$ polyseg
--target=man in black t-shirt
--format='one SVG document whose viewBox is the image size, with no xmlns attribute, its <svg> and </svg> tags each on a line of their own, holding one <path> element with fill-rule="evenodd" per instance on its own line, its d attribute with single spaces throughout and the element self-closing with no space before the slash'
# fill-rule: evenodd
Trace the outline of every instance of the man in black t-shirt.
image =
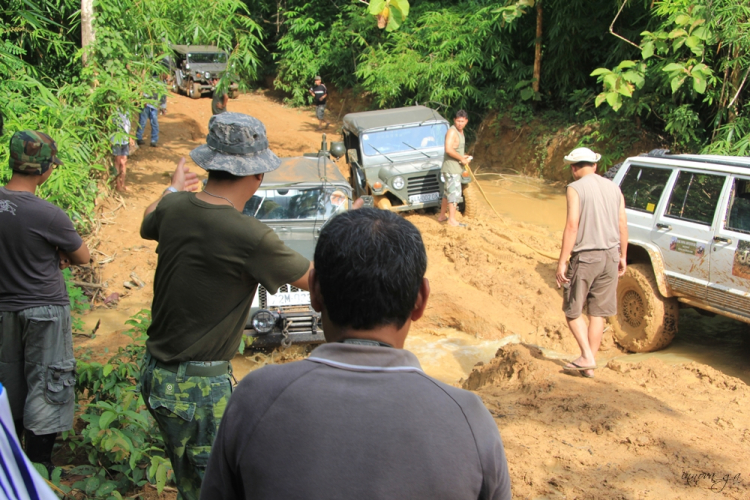
<svg viewBox="0 0 750 500">
<path fill-rule="evenodd" d="M 61 271 L 71 264 L 81 265 L 89 262 L 89 250 L 76 231 L 69 217 L 58 207 L 35 196 L 36 188 L 48 180 L 56 165 L 63 164 L 57 157 L 57 144 L 48 135 L 37 131 L 26 130 L 14 133 L 10 142 L 10 166 L 12 177 L 6 186 L 0 187 L 0 382 L 6 388 L 18 438 L 25 437 L 26 452 L 31 461 L 43 464 L 51 472 L 52 451 L 57 433 L 72 429 L 75 405 L 75 361 L 73 353 L 69 298 Z"/>
<path fill-rule="evenodd" d="M 316 116 L 319 121 L 319 128 L 322 128 L 325 121 L 326 129 L 330 124 L 324 117 L 325 107 L 326 109 L 327 93 L 327 87 L 323 84 L 320 76 L 315 76 L 314 82 L 314 86 L 309 89 L 309 93 L 313 96 L 313 103 L 316 107 Z"/>
</svg>

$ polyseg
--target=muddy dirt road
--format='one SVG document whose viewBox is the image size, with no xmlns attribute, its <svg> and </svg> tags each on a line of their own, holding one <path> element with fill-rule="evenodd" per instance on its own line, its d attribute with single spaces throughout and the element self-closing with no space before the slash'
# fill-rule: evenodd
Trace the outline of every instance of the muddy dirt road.
<svg viewBox="0 0 750 500">
<path fill-rule="evenodd" d="M 577 349 L 560 310 L 561 296 L 554 283 L 555 257 L 559 250 L 559 230 L 539 225 L 560 216 L 527 212 L 528 217 L 498 217 L 486 206 L 466 229 L 449 228 L 427 215 L 406 216 L 421 230 L 428 253 L 432 293 L 425 317 L 415 325 L 406 347 L 415 351 L 429 374 L 478 392 L 494 415 L 506 445 L 515 498 L 616 498 L 627 499 L 750 498 L 750 392 L 745 382 L 703 364 L 679 360 L 672 365 L 657 358 L 626 358 L 606 333 L 594 380 L 563 374 L 561 358 L 576 356 Z M 160 117 L 161 135 L 158 148 L 142 147 L 129 158 L 128 194 L 104 201 L 97 259 L 104 260 L 102 297 L 120 293 L 117 308 L 99 308 L 84 317 L 89 328 L 102 319 L 97 338 L 76 341 L 98 351 L 124 343 L 128 339 L 120 334 L 125 319 L 151 303 L 156 243 L 142 240 L 137 234 L 144 208 L 164 190 L 177 161 L 203 142 L 210 111 L 210 99 L 193 100 L 171 95 L 168 116 Z M 268 129 L 271 148 L 282 157 L 316 150 L 321 140 L 312 111 L 287 108 L 260 92 L 229 101 L 229 109 L 259 117 Z M 299 351 L 283 355 L 236 357 L 236 372 L 244 373 L 265 363 L 302 355 Z M 126 288 L 123 283 L 136 278 L 146 284 L 141 288 Z M 737 356 L 738 373 L 748 368 Z M 748 354 L 747 341 L 738 348 Z M 193 171 L 203 172 L 188 159 Z M 477 359 L 484 363 L 471 371 Z"/>
</svg>

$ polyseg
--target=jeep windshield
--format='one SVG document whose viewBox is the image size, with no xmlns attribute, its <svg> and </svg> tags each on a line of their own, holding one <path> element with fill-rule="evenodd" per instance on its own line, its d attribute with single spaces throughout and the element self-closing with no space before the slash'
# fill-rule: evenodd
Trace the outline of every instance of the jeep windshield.
<svg viewBox="0 0 750 500">
<path fill-rule="evenodd" d="M 331 186 L 329 187 L 266 189 L 259 189 L 256 193 L 245 205 L 243 213 L 261 220 L 314 220 L 327 219 L 337 213 L 346 211 L 348 207 L 348 199 L 344 189 Z"/>
<path fill-rule="evenodd" d="M 394 129 L 376 132 L 367 132 L 361 134 L 363 153 L 368 156 L 384 155 L 425 149 L 442 148 L 448 128 L 445 123 L 427 125 Z"/>
<path fill-rule="evenodd" d="M 188 58 L 191 63 L 202 64 L 227 63 L 227 57 L 226 53 L 220 52 L 217 53 L 192 53 L 188 54 Z"/>
</svg>

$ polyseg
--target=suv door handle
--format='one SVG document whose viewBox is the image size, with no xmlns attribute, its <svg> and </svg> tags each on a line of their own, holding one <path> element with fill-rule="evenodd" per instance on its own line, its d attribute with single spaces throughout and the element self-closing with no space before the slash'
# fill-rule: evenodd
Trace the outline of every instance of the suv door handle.
<svg viewBox="0 0 750 500">
<path fill-rule="evenodd" d="M 720 236 L 715 236 L 713 239 L 713 241 L 722 243 L 731 244 L 732 242 L 733 241 L 729 238 L 719 237 Z"/>
<path fill-rule="evenodd" d="M 672 226 L 662 223 L 657 223 L 656 226 L 659 229 L 672 230 Z"/>
</svg>

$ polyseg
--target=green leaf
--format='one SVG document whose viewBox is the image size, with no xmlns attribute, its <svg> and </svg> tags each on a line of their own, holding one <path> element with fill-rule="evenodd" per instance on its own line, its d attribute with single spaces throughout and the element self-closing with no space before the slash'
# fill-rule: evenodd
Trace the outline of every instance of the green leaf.
<svg viewBox="0 0 750 500">
<path fill-rule="evenodd" d="M 625 69 L 630 68 L 636 66 L 637 63 L 631 60 L 623 60 L 618 66 L 619 69 Z"/>
<path fill-rule="evenodd" d="M 408 15 L 409 9 L 409 4 L 407 0 L 390 0 L 390 13 L 386 27 L 386 31 L 392 31 L 397 30 L 404 21 Z"/>
<path fill-rule="evenodd" d="M 103 376 L 106 377 L 113 371 L 113 365 L 109 364 L 108 364 L 104 366 L 103 371 Z"/>
<path fill-rule="evenodd" d="M 525 87 L 520 93 L 521 99 L 525 101 L 533 98 L 535 94 L 534 90 L 530 87 Z"/>
<path fill-rule="evenodd" d="M 368 13 L 375 16 L 379 15 L 382 12 L 386 5 L 386 0 L 372 0 L 369 4 L 368 9 Z"/>
<path fill-rule="evenodd" d="M 669 38 L 671 39 L 675 39 L 675 38 L 687 36 L 687 32 L 683 29 L 675 29 L 669 33 Z"/>
<path fill-rule="evenodd" d="M 611 73 L 611 72 L 609 69 L 605 68 L 597 68 L 589 75 L 592 76 L 596 76 Z"/>
<path fill-rule="evenodd" d="M 32 462 L 32 464 L 34 468 L 44 479 L 49 480 L 49 472 L 46 467 L 40 463 Z"/>
<path fill-rule="evenodd" d="M 691 49 L 697 47 L 702 44 L 702 40 L 699 37 L 695 36 L 689 36 L 685 41 L 685 45 L 691 48 Z"/>
<path fill-rule="evenodd" d="M 96 495 L 99 497 L 103 497 L 115 491 L 117 487 L 117 483 L 113 481 L 107 481 L 99 487 L 96 491 Z"/>
<path fill-rule="evenodd" d="M 618 77 L 613 73 L 609 73 L 611 74 L 606 75 L 603 80 L 605 88 L 607 90 L 616 88 L 618 81 Z"/>
<path fill-rule="evenodd" d="M 168 467 L 165 463 L 160 463 L 156 471 L 156 480 L 157 490 L 160 495 L 166 484 L 167 475 L 167 471 Z"/>
<path fill-rule="evenodd" d="M 608 92 L 606 96 L 607 103 L 611 106 L 614 111 L 616 111 L 621 107 L 622 103 L 622 99 L 620 94 L 616 92 Z"/>
<path fill-rule="evenodd" d="M 110 411 L 106 411 L 100 416 L 99 420 L 98 425 L 100 429 L 107 429 L 112 422 L 118 417 L 114 412 Z"/>
<path fill-rule="evenodd" d="M 99 478 L 95 476 L 92 476 L 85 480 L 84 489 L 87 495 L 93 494 L 98 488 L 101 482 Z"/>
<path fill-rule="evenodd" d="M 704 26 L 699 26 L 699 27 L 693 30 L 691 34 L 691 35 L 701 39 L 702 40 L 708 40 L 709 37 L 710 39 L 710 31 Z"/>
<path fill-rule="evenodd" d="M 676 92 L 684 82 L 686 78 L 686 76 L 679 76 L 677 77 L 676 77 L 671 80 L 671 84 L 672 92 Z"/>
<path fill-rule="evenodd" d="M 707 86 L 707 80 L 697 77 L 693 74 L 693 87 L 696 92 L 702 95 L 705 91 Z"/>
<path fill-rule="evenodd" d="M 627 97 L 632 97 L 633 88 L 632 85 L 624 82 L 622 82 L 617 86 L 617 91 L 618 93 Z"/>
<path fill-rule="evenodd" d="M 604 93 L 600 93 L 596 98 L 595 103 L 595 107 L 597 107 L 597 108 L 604 102 L 606 98 L 606 94 Z"/>
<path fill-rule="evenodd" d="M 623 78 L 629 82 L 634 84 L 638 89 L 642 88 L 645 82 L 645 79 L 642 74 L 636 71 L 628 71 L 622 74 Z"/>
<path fill-rule="evenodd" d="M 691 17 L 685 14 L 681 14 L 681 15 L 676 16 L 675 23 L 681 26 L 683 26 L 689 24 L 691 20 Z"/>
<path fill-rule="evenodd" d="M 654 43 L 652 42 L 648 42 L 643 46 L 642 51 L 642 58 L 645 60 L 653 56 L 654 52 Z"/>
<path fill-rule="evenodd" d="M 663 68 L 662 71 L 667 72 L 672 72 L 679 71 L 683 72 L 685 71 L 685 67 L 681 64 L 677 63 L 670 63 Z"/>
</svg>

